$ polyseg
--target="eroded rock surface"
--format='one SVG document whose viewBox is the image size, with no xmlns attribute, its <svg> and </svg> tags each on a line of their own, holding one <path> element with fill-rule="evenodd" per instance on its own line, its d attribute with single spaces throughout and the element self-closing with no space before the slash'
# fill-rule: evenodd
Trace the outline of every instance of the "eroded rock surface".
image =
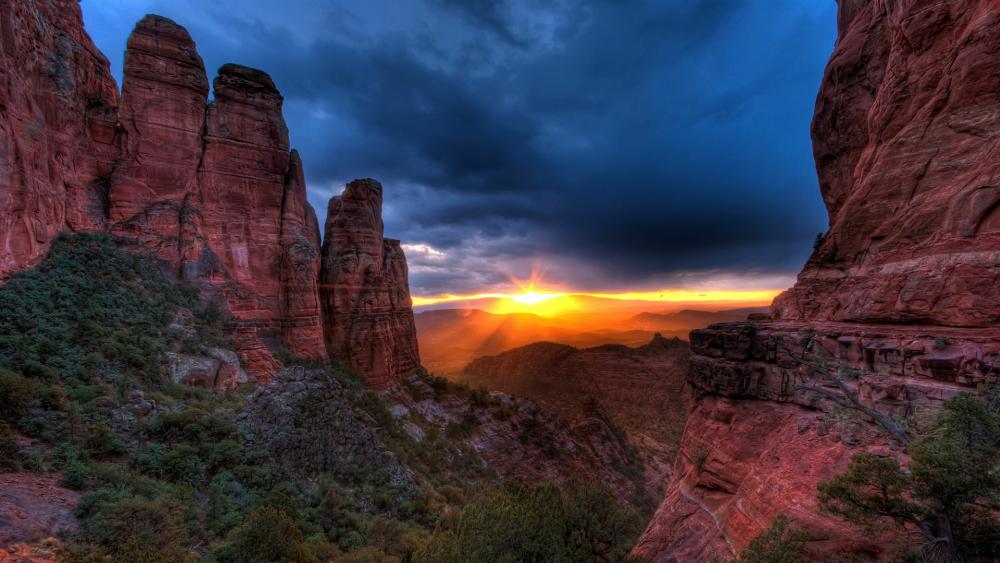
<svg viewBox="0 0 1000 563">
<path fill-rule="evenodd" d="M 870 2 L 840 0 L 838 21 L 839 35 L 817 101 L 812 133 L 821 190 L 829 213 L 831 227 L 804 268 L 795 287 L 777 299 L 773 310 L 780 318 L 873 322 L 916 322 L 954 326 L 990 326 L 1000 322 L 1000 188 L 1000 165 L 993 154 L 1000 125 L 1000 10 L 995 0 L 932 3 L 923 1 Z"/>
<path fill-rule="evenodd" d="M 77 492 L 60 487 L 56 478 L 24 473 L 0 473 L 0 561 L 28 561 L 37 562 L 55 560 L 54 550 L 48 550 L 39 544 L 61 533 L 74 530 L 77 524 L 73 514 L 81 495 Z"/>
<path fill-rule="evenodd" d="M 383 388 L 420 368 L 415 325 L 409 292 L 406 260 L 399 241 L 383 238 L 382 205 L 382 186 L 376 181 L 367 179 L 350 182 L 341 195 L 330 200 L 322 252 L 321 291 L 327 349 L 331 357 L 363 376 L 370 385 Z"/>
<path fill-rule="evenodd" d="M 665 499 L 635 551 L 656 561 L 699 561 L 735 554 L 783 513 L 807 530 L 811 554 L 853 553 L 867 557 L 886 558 L 895 554 L 890 541 L 859 533 L 841 521 L 818 512 L 816 485 L 844 471 L 852 455 L 865 451 L 906 461 L 905 452 L 886 431 L 861 414 L 841 407 L 810 388 L 840 393 L 833 381 L 816 375 L 813 364 L 858 370 L 859 377 L 847 383 L 864 405 L 899 420 L 931 412 L 962 391 L 972 391 L 982 381 L 1000 376 L 1000 330 L 809 322 L 772 322 L 719 324 L 691 333 L 692 355 L 688 380 L 696 396 Z"/>
<path fill-rule="evenodd" d="M 107 61 L 83 30 L 80 6 L 75 0 L 54 0 L 47 2 L 13 0 L 0 3 L 0 282 L 15 271 L 35 265 L 45 255 L 52 239 L 63 229 L 102 229 L 106 214 L 107 179 L 118 151 L 115 146 L 118 92 Z"/>
<path fill-rule="evenodd" d="M 873 2 L 839 0 L 839 35 L 817 102 L 812 135 L 821 189 L 830 217 L 830 230 L 821 240 L 794 287 L 774 301 L 770 320 L 718 325 L 693 332 L 689 382 L 696 396 L 665 499 L 634 551 L 657 562 L 692 562 L 732 556 L 783 513 L 806 530 L 810 556 L 825 561 L 832 555 L 892 560 L 904 532 L 890 528 L 884 537 L 872 536 L 818 511 L 815 485 L 844 471 L 853 455 L 865 451 L 907 462 L 906 453 L 875 416 L 897 419 L 932 414 L 949 398 L 1000 376 L 1000 179 L 1000 168 L 993 154 L 1000 116 L 1000 6 L 990 0 L 959 3 L 917 1 Z M 844 394 L 817 362 L 837 371 L 845 367 L 860 375 L 847 381 L 848 389 L 875 417 L 838 405 L 823 393 Z"/>
</svg>

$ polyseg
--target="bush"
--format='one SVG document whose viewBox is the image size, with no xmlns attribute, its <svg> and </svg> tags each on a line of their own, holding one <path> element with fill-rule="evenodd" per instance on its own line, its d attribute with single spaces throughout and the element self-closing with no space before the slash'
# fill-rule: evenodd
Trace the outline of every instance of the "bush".
<svg viewBox="0 0 1000 563">
<path fill-rule="evenodd" d="M 253 511 L 245 523 L 233 532 L 232 551 L 233 561 L 312 563 L 319 561 L 306 548 L 300 531 L 291 517 L 284 511 L 269 505 L 264 505 Z"/>
<path fill-rule="evenodd" d="M 1000 551 L 1000 526 L 995 517 L 1000 476 L 1000 405 L 965 392 L 946 402 L 932 427 L 910 443 L 908 449 L 911 457 L 910 470 L 905 472 L 894 458 L 881 458 L 869 453 L 855 454 L 846 472 L 819 486 L 819 502 L 822 509 L 859 526 L 871 527 L 882 522 L 891 522 L 910 529 L 923 536 L 925 553 L 934 561 L 989 560 Z"/>
<path fill-rule="evenodd" d="M 788 518 L 782 515 L 776 518 L 772 526 L 766 531 L 755 537 L 737 557 L 731 560 L 731 563 L 798 563 L 804 559 L 804 553 L 805 535 L 802 530 L 793 525 Z"/>
<path fill-rule="evenodd" d="M 183 561 L 192 559 L 190 554 L 181 547 L 186 536 L 185 523 L 185 508 L 180 500 L 167 496 L 151 499 L 114 489 L 101 489 L 83 497 L 77 508 L 77 515 L 82 521 L 81 532 L 84 538 L 104 548 L 115 560 L 128 561 Z"/>
<path fill-rule="evenodd" d="M 180 306 L 193 307 L 196 303 L 194 291 L 171 282 L 148 260 L 126 250 L 136 246 L 103 234 L 62 234 L 53 241 L 47 258 L 35 268 L 15 273 L 0 290 L 0 360 L 0 366 L 44 381 L 74 380 L 84 383 L 95 381 L 103 371 L 121 370 L 152 380 L 159 379 L 159 355 L 164 349 L 166 328 Z"/>
<path fill-rule="evenodd" d="M 90 472 L 88 466 L 81 461 L 75 459 L 70 461 L 64 466 L 62 475 L 59 482 L 60 485 L 66 488 L 76 490 L 80 490 L 84 488 L 88 485 L 90 478 Z"/>
<path fill-rule="evenodd" d="M 10 431 L 6 424 L 0 423 L 0 471 L 16 471 L 20 470 L 20 465 L 19 461 L 20 453 L 20 448 L 17 436 Z"/>
<path fill-rule="evenodd" d="M 126 449 L 125 444 L 121 437 L 110 431 L 107 426 L 102 424 L 92 428 L 85 439 L 84 444 L 88 454 L 97 459 L 101 459 L 125 453 Z"/>
<path fill-rule="evenodd" d="M 428 543 L 414 554 L 414 561 L 441 563 L 464 561 L 588 561 L 594 560 L 629 561 L 628 550 L 641 530 L 642 522 L 638 514 L 618 506 L 612 493 L 599 487 L 570 486 L 564 493 L 552 484 L 533 488 L 513 485 L 487 491 L 463 509 L 454 528 L 439 527 Z"/>
<path fill-rule="evenodd" d="M 29 408 L 34 396 L 35 388 L 35 383 L 30 379 L 23 377 L 0 367 L 0 419 L 13 422 L 27 415 Z"/>
</svg>

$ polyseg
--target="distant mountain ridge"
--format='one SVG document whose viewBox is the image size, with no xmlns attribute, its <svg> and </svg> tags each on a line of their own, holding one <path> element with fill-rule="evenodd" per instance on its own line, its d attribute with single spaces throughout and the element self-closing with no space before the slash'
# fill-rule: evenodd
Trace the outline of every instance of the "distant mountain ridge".
<svg viewBox="0 0 1000 563">
<path fill-rule="evenodd" d="M 646 312 L 634 315 L 622 314 L 571 314 L 553 317 L 545 317 L 528 313 L 497 314 L 477 309 L 441 309 L 419 312 L 415 316 L 418 337 L 423 365 L 430 371 L 442 375 L 453 375 L 475 358 L 494 355 L 536 342 L 550 342 L 582 348 L 611 344 L 639 347 L 649 343 L 657 332 L 667 338 L 687 339 L 689 331 L 715 323 L 743 320 L 750 314 L 764 312 L 766 308 L 741 308 L 721 311 L 685 310 L 667 313 Z"/>
<path fill-rule="evenodd" d="M 641 328 L 649 330 L 668 329 L 702 328 L 714 323 L 731 322 L 746 320 L 750 314 L 764 314 L 768 313 L 768 307 L 750 307 L 717 311 L 707 311 L 687 309 L 668 313 L 656 313 L 646 312 L 635 315 L 631 320 L 637 328 Z"/>
</svg>

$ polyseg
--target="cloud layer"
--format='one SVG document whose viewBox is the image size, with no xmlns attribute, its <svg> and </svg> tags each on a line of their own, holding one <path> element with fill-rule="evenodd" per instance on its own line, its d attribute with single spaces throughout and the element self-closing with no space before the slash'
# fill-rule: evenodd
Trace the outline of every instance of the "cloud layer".
<svg viewBox="0 0 1000 563">
<path fill-rule="evenodd" d="M 614 0 L 347 0 L 334 4 L 320 0 L 218 0 L 82 0 L 87 27 L 119 76 L 125 42 L 134 23 L 148 11 L 171 17 L 189 29 L 210 69 L 233 61 L 268 70 L 282 91 L 293 144 L 302 151 L 313 204 L 322 215 L 328 198 L 354 177 L 375 177 L 386 186 L 386 233 L 409 244 L 413 293 L 494 291 L 540 267 L 549 281 L 585 291 L 694 285 L 721 278 L 747 284 L 788 278 L 801 267 L 815 235 L 827 225 L 813 168 L 808 129 L 815 94 L 835 37 L 835 4 L 827 0 L 690 0 L 622 2 Z"/>
</svg>

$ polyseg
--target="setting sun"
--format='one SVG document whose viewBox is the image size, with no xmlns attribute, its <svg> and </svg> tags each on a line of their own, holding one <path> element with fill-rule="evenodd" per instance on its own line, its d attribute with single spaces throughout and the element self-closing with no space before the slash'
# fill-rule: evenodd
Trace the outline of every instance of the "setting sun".
<svg viewBox="0 0 1000 563">
<path fill-rule="evenodd" d="M 563 295 L 565 294 L 549 293 L 541 293 L 533 291 L 528 291 L 519 295 L 514 295 L 510 298 L 520 303 L 532 305 L 540 303 Z"/>
</svg>

